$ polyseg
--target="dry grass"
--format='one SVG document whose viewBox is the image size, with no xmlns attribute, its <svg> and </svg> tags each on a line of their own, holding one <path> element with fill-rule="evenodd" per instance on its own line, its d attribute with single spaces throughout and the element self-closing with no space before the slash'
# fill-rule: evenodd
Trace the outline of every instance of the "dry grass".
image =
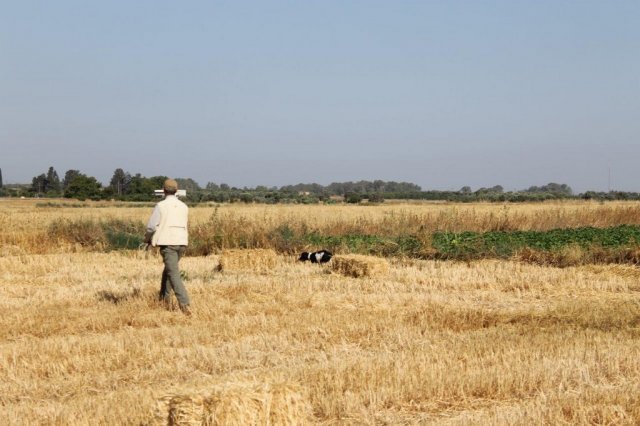
<svg viewBox="0 0 640 426">
<path fill-rule="evenodd" d="M 159 400 L 154 423 L 160 425 L 167 424 L 192 425 L 301 425 L 308 424 L 311 420 L 311 407 L 298 384 L 282 383 L 231 382 L 203 390 L 184 390 L 176 394 L 164 396 Z"/>
<path fill-rule="evenodd" d="M 220 257 L 217 270 L 225 272 L 238 271 L 250 271 L 254 273 L 265 274 L 271 273 L 274 269 L 279 259 L 275 251 L 268 249 L 248 249 L 244 250 L 238 249 L 229 249 L 224 251 Z"/>
<path fill-rule="evenodd" d="M 356 280 L 280 256 L 268 275 L 245 270 L 216 273 L 219 256 L 187 257 L 181 261 L 195 312 L 191 318 L 163 308 L 155 301 L 163 264 L 157 254 L 146 258 L 136 253 L 69 253 L 65 247 L 46 248 L 41 254 L 31 252 L 29 234 L 51 215 L 91 216 L 102 209 L 54 209 L 32 212 L 18 210 L 2 210 L 2 238 L 15 240 L 0 259 L 0 417 L 5 425 L 153 424 L 158 401 L 164 401 L 165 422 L 173 418 L 212 419 L 265 419 L 268 405 L 271 424 L 286 424 L 288 419 L 307 418 L 300 424 L 443 424 L 460 425 L 599 424 L 634 425 L 640 423 L 640 314 L 638 269 L 632 266 L 610 265 L 568 266 L 562 269 L 536 264 L 504 261 L 450 262 L 401 259 L 390 261 L 388 274 Z M 377 207 L 368 207 L 371 217 L 381 217 Z M 347 207 L 332 212 L 350 215 Z"/>
<path fill-rule="evenodd" d="M 386 259 L 371 256 L 357 255 L 340 255 L 338 256 L 334 256 L 331 262 L 331 269 L 343 275 L 355 278 L 364 277 L 385 276 L 389 271 L 389 265 Z"/>
</svg>

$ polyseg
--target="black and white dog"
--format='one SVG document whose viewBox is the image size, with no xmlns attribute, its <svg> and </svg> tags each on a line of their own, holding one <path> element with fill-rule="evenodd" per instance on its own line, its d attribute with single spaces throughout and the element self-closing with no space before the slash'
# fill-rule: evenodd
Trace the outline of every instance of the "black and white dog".
<svg viewBox="0 0 640 426">
<path fill-rule="evenodd" d="M 325 263 L 329 261 L 332 257 L 332 253 L 325 249 L 319 251 L 308 253 L 310 252 L 302 252 L 298 260 L 301 261 L 305 261 L 309 260 L 313 263 Z"/>
</svg>

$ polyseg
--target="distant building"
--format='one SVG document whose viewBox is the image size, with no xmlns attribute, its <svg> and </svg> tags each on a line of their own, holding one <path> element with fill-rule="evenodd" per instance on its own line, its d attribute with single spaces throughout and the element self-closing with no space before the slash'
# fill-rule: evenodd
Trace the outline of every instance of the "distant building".
<svg viewBox="0 0 640 426">
<path fill-rule="evenodd" d="M 185 189 L 178 189 L 175 195 L 178 197 L 186 197 L 187 193 Z M 161 190 L 155 190 L 154 193 L 155 196 L 164 196 L 164 190 L 160 189 Z"/>
</svg>

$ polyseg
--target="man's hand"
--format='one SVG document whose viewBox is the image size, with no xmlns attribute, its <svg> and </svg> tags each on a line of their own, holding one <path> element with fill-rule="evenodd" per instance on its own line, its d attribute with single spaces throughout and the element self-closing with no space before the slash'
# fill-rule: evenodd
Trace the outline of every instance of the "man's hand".
<svg viewBox="0 0 640 426">
<path fill-rule="evenodd" d="M 144 238 L 144 242 L 149 245 L 152 243 L 152 237 L 154 233 L 152 232 L 146 232 Z"/>
</svg>

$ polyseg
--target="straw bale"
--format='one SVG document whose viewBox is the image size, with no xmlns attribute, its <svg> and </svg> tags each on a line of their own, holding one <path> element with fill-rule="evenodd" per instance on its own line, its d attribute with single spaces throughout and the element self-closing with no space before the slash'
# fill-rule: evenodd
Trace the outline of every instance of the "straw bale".
<svg viewBox="0 0 640 426">
<path fill-rule="evenodd" d="M 272 384 L 264 383 L 230 383 L 215 387 L 208 392 L 194 393 L 184 393 L 166 396 L 159 400 L 155 424 L 180 425 L 268 425 L 301 425 L 310 423 L 311 413 L 311 407 L 299 386 L 287 383 Z"/>
<path fill-rule="evenodd" d="M 202 423 L 203 411 L 203 398 L 199 395 L 180 395 L 172 398 L 169 405 L 169 413 L 168 417 L 170 425 L 198 425 Z"/>
<path fill-rule="evenodd" d="M 389 269 L 389 265 L 386 259 L 371 256 L 357 255 L 339 255 L 333 257 L 331 264 L 332 270 L 341 274 L 357 278 L 360 277 L 370 277 L 384 275 L 388 273 Z"/>
<path fill-rule="evenodd" d="M 250 270 L 257 273 L 267 273 L 273 270 L 277 262 L 277 255 L 275 251 L 270 249 L 231 249 L 223 251 L 220 257 L 218 268 L 219 271 L 235 271 Z"/>
</svg>

